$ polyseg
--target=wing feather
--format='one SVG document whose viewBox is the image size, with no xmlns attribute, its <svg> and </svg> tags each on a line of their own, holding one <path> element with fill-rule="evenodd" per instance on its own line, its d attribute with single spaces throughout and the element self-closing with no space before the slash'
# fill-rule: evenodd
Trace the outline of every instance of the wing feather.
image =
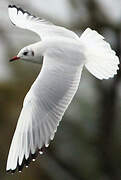
<svg viewBox="0 0 121 180">
<path fill-rule="evenodd" d="M 57 26 L 46 20 L 42 19 L 38 17 L 33 16 L 29 13 L 26 11 L 22 10 L 22 9 L 17 7 L 14 5 L 9 5 L 8 8 L 9 16 L 12 23 L 17 26 L 21 28 L 30 30 L 38 34 L 41 38 L 42 39 L 44 39 L 57 36 L 69 37 L 70 38 L 77 39 L 78 37 L 75 33 L 63 27 Z"/>
<path fill-rule="evenodd" d="M 71 101 L 73 97 L 77 90 L 79 83 L 81 75 L 82 66 L 76 67 L 70 66 L 69 68 L 63 64 L 59 64 L 59 66 L 49 64 L 52 62 L 48 57 L 44 59 L 43 67 L 38 77 L 27 94 L 24 101 L 23 108 L 20 115 L 15 133 L 13 137 L 12 143 L 10 149 L 8 157 L 7 166 L 7 171 L 12 171 L 13 173 L 18 166 L 19 171 L 23 168 L 24 164 L 28 166 L 28 162 L 30 162 L 33 157 L 35 158 L 38 152 L 42 150 L 43 146 L 48 147 L 50 140 L 52 140 L 56 131 L 60 121 L 64 113 Z"/>
</svg>

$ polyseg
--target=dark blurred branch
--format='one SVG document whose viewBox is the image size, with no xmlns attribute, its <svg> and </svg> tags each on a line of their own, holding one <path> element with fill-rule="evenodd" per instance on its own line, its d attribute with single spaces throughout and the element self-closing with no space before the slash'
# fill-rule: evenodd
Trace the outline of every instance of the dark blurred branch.
<svg viewBox="0 0 121 180">
<path fill-rule="evenodd" d="M 85 30 L 87 27 L 96 28 L 95 30 L 101 30 L 105 28 L 103 27 L 107 27 L 112 29 L 112 28 L 116 30 L 120 30 L 121 32 L 121 28 L 120 24 L 116 24 L 111 22 L 112 21 L 109 21 L 103 10 L 103 8 L 101 8 L 99 3 L 95 0 L 85 0 L 87 1 L 82 0 L 78 0 L 78 4 L 76 0 L 70 0 L 70 2 L 74 9 L 75 6 L 75 12 L 78 5 L 79 7 L 79 2 L 81 7 L 82 2 L 84 5 L 85 3 L 85 5 L 88 10 L 90 19 L 89 20 L 87 23 L 83 23 L 81 19 L 80 22 L 77 23 L 75 27 L 72 27 L 74 31 L 82 29 Z"/>
<path fill-rule="evenodd" d="M 87 3 L 87 7 L 89 11 L 90 15 L 90 22 L 91 20 L 90 24 L 91 24 L 95 27 L 99 28 L 100 29 L 106 27 L 113 29 L 120 30 L 121 30 L 121 26 L 117 24 L 116 26 L 115 23 L 110 22 L 105 14 L 103 10 L 100 6 L 98 2 L 95 0 L 91 0 L 91 1 L 89 0 Z"/>
</svg>

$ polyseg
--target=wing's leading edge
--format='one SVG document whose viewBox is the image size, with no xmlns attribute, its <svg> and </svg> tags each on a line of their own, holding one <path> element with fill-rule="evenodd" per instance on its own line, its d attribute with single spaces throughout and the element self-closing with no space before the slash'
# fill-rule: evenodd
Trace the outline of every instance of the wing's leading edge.
<svg viewBox="0 0 121 180">
<path fill-rule="evenodd" d="M 30 30 L 38 34 L 42 40 L 48 38 L 58 36 L 60 36 L 75 39 L 79 38 L 78 37 L 75 33 L 63 27 L 57 26 L 48 21 L 32 15 L 26 11 L 23 10 L 23 9 L 16 7 L 18 6 L 13 5 L 9 5 L 8 8 L 9 16 L 12 23 L 17 26 L 21 28 Z"/>
</svg>

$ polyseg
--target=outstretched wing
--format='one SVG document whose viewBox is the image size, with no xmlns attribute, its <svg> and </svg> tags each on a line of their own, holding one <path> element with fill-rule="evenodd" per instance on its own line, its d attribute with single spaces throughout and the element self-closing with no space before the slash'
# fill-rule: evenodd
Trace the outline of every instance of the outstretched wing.
<svg viewBox="0 0 121 180">
<path fill-rule="evenodd" d="M 8 157 L 7 166 L 7 171 L 11 171 L 14 172 L 17 167 L 20 172 L 24 165 L 28 166 L 28 164 L 33 157 L 34 160 L 39 150 L 41 154 L 43 146 L 48 147 L 50 140 L 52 140 L 56 131 L 60 121 L 64 113 L 71 101 L 73 97 L 77 90 L 81 76 L 82 66 L 78 67 L 73 66 L 69 65 L 69 68 L 67 65 L 63 64 L 56 65 L 56 63 L 52 63 L 53 59 L 48 58 L 50 57 L 45 57 L 42 70 L 26 96 L 24 101 L 23 108 L 20 115 L 15 133 L 13 137 L 12 143 L 10 149 Z"/>
<path fill-rule="evenodd" d="M 77 39 L 78 37 L 75 33 L 63 27 L 57 26 L 43 19 L 41 19 L 38 17 L 33 16 L 29 13 L 26 11 L 22 10 L 22 9 L 17 7 L 14 5 L 9 5 L 8 8 L 9 15 L 10 19 L 14 25 L 15 25 L 21 28 L 27 29 L 33 31 L 38 34 L 41 38 L 42 39 L 43 39 L 55 36 L 69 37 L 70 38 Z"/>
</svg>

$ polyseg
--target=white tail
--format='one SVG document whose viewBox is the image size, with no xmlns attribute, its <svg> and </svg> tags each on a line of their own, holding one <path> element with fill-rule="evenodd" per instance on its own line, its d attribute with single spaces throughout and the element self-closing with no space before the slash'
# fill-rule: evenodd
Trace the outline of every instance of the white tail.
<svg viewBox="0 0 121 180">
<path fill-rule="evenodd" d="M 86 68 L 90 71 L 88 72 L 92 73 L 96 78 L 101 79 L 107 79 L 113 77 L 116 73 L 117 75 L 117 70 L 119 69 L 118 64 L 119 66 L 119 59 L 116 55 L 115 51 L 112 50 L 110 44 L 105 41 L 103 36 L 102 36 L 97 32 L 88 28 L 87 28 L 82 35 L 81 34 L 80 41 L 83 43 L 84 47 L 84 53 L 86 60 L 85 64 Z"/>
</svg>

